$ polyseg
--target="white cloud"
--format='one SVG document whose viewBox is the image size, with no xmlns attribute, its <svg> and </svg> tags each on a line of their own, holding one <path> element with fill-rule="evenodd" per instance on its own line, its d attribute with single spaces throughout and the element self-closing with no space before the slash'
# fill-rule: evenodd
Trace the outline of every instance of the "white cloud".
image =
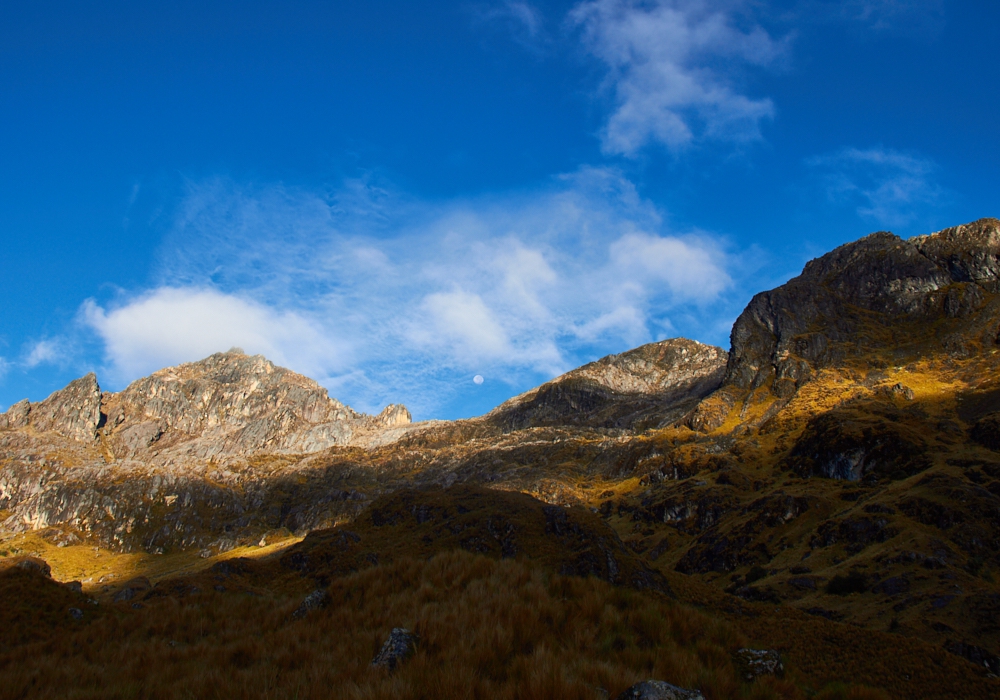
<svg viewBox="0 0 1000 700">
<path fill-rule="evenodd" d="M 940 203 L 946 196 L 946 192 L 934 181 L 935 163 L 929 159 L 879 146 L 867 149 L 846 148 L 836 153 L 810 159 L 807 163 L 821 174 L 828 199 L 835 203 L 853 205 L 860 216 L 886 226 L 903 226 L 914 220 L 922 209 Z"/>
<path fill-rule="evenodd" d="M 723 252 L 707 237 L 674 237 L 666 238 L 642 232 L 626 234 L 611 245 L 610 256 L 622 277 L 631 280 L 642 288 L 655 288 L 659 285 L 665 285 L 677 299 L 696 299 L 717 296 L 731 283 L 729 274 L 717 269 L 717 263 Z"/>
<path fill-rule="evenodd" d="M 773 117 L 775 110 L 771 99 L 750 97 L 739 90 L 733 68 L 773 65 L 785 53 L 785 41 L 775 41 L 761 26 L 738 27 L 732 9 L 740 3 L 708 2 L 704 0 L 661 0 L 646 3 L 633 0 L 589 0 L 576 6 L 569 15 L 571 23 L 581 28 L 585 48 L 608 67 L 607 83 L 614 94 L 614 110 L 602 132 L 602 145 L 606 153 L 632 156 L 648 144 L 659 143 L 675 150 L 699 138 L 743 142 L 759 139 L 761 122 Z"/>
<path fill-rule="evenodd" d="M 465 364 L 495 361 L 511 354 L 510 339 L 490 309 L 479 295 L 458 290 L 451 292 L 435 292 L 426 296 L 421 305 L 421 315 L 411 329 L 410 335 L 419 345 L 436 349 L 442 344 L 447 344 L 458 359 Z"/>
<path fill-rule="evenodd" d="M 44 363 L 51 363 L 59 361 L 63 356 L 59 342 L 51 339 L 47 339 L 36 342 L 32 345 L 25 358 L 22 364 L 27 368 L 33 368 Z"/>
<path fill-rule="evenodd" d="M 542 190 L 438 203 L 418 202 L 389 188 L 354 180 L 329 196 L 280 186 L 251 186 L 222 181 L 192 184 L 160 254 L 162 274 L 157 288 L 105 308 L 89 301 L 81 315 L 105 343 L 107 362 L 124 381 L 171 363 L 194 359 L 237 345 L 321 380 L 333 394 L 361 410 L 372 411 L 393 400 L 407 403 L 418 416 L 430 417 L 455 389 L 454 377 L 478 373 L 523 389 L 599 356 L 655 339 L 679 317 L 701 308 L 709 315 L 735 316 L 723 296 L 731 286 L 730 261 L 719 240 L 704 232 L 673 233 L 657 210 L 618 171 L 586 168 L 557 178 Z"/>
<path fill-rule="evenodd" d="M 238 346 L 251 354 L 264 354 L 277 363 L 319 376 L 342 369 L 344 344 L 329 336 L 315 324 L 294 312 L 273 310 L 258 303 L 210 289 L 161 287 L 132 300 L 126 304 L 106 310 L 89 299 L 82 307 L 83 321 L 98 333 L 104 343 L 108 359 L 119 378 L 131 379 L 167 366 L 200 359 L 216 352 Z"/>
</svg>

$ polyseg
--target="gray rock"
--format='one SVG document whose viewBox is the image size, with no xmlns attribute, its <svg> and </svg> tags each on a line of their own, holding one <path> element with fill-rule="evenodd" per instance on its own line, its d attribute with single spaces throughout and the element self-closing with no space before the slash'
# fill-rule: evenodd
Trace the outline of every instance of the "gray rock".
<svg viewBox="0 0 1000 700">
<path fill-rule="evenodd" d="M 408 424 L 412 422 L 412 416 L 406 407 L 400 404 L 389 404 L 373 420 L 381 426 L 392 427 Z"/>
<path fill-rule="evenodd" d="M 772 650 L 765 650 L 746 648 L 741 648 L 736 652 L 735 657 L 741 673 L 747 681 L 751 681 L 761 676 L 768 675 L 779 675 L 783 673 L 784 669 L 779 652 Z"/>
<path fill-rule="evenodd" d="M 757 294 L 738 318 L 731 333 L 732 347 L 723 384 L 741 392 L 768 385 L 778 397 L 788 397 L 817 369 L 836 364 L 850 354 L 868 352 L 866 324 L 878 323 L 882 329 L 909 327 L 895 322 L 973 317 L 985 302 L 983 291 L 996 292 L 1000 286 L 1000 221 L 986 218 L 972 223 L 907 240 L 886 232 L 873 233 L 807 263 L 802 274 L 776 289 Z M 910 339 L 902 329 L 899 336 L 877 341 L 891 347 L 906 344 Z M 847 308 L 860 309 L 865 313 L 844 313 Z M 912 393 L 901 387 L 901 398 L 906 398 Z"/>
<path fill-rule="evenodd" d="M 94 373 L 90 373 L 85 376 L 72 382 L 64 388 L 51 394 L 47 399 L 30 407 L 30 424 L 38 431 L 52 431 L 81 442 L 94 442 L 101 417 L 101 391 Z"/>
<path fill-rule="evenodd" d="M 68 609 L 69 615 L 75 620 L 82 620 L 83 616 L 83 611 L 78 608 L 72 607 Z"/>
<path fill-rule="evenodd" d="M 727 353 L 720 348 L 678 338 L 648 344 L 620 354 L 608 356 L 562 375 L 543 385 L 509 400 L 486 415 L 485 420 L 506 432 L 530 427 L 568 425 L 615 429 L 643 430 L 672 424 L 693 408 L 698 401 L 720 386 L 726 367 Z"/>
<path fill-rule="evenodd" d="M 146 577 L 141 576 L 131 579 L 123 584 L 123 588 L 115 595 L 113 600 L 117 603 L 130 601 L 139 594 L 151 589 L 151 585 L 149 581 Z"/>
<path fill-rule="evenodd" d="M 633 685 L 618 696 L 617 700 L 705 700 L 704 696 L 699 690 L 686 689 L 658 680 L 647 680 Z"/>
<path fill-rule="evenodd" d="M 30 402 L 25 398 L 11 406 L 3 416 L 3 421 L 0 425 L 0 428 L 9 428 L 14 429 L 23 427 L 28 424 L 31 407 Z"/>
<path fill-rule="evenodd" d="M 371 666 L 393 670 L 401 663 L 415 652 L 418 639 L 417 635 L 404 628 L 394 628 L 376 656 L 372 659 Z"/>
<path fill-rule="evenodd" d="M 292 614 L 292 619 L 299 619 L 304 617 L 311 612 L 326 606 L 330 600 L 326 589 L 318 589 L 306 596 L 306 597 L 298 607 Z"/>
<path fill-rule="evenodd" d="M 24 558 L 15 565 L 16 568 L 42 575 L 43 577 L 51 578 L 51 567 L 43 560 L 32 557 L 28 558 Z"/>
</svg>

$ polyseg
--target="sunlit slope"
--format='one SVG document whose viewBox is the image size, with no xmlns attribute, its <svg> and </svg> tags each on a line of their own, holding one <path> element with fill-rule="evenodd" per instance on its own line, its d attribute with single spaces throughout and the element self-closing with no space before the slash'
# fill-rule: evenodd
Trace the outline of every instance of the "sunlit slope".
<svg viewBox="0 0 1000 700">
<path fill-rule="evenodd" d="M 273 445 L 214 452 L 211 439 L 161 436 L 130 456 L 118 455 L 122 426 L 89 439 L 78 429 L 93 413 L 66 409 L 93 402 L 94 388 L 84 380 L 38 410 L 34 424 L 12 408 L 0 433 L 0 505 L 10 546 L 50 558 L 57 577 L 93 579 L 97 595 L 113 596 L 122 577 L 143 574 L 154 582 L 234 557 L 266 554 L 276 541 L 290 543 L 282 557 L 300 556 L 302 565 L 274 569 L 285 586 L 319 585 L 409 556 L 427 557 L 457 549 L 503 558 L 508 525 L 530 543 L 515 548 L 552 572 L 583 573 L 628 586 L 634 572 L 662 577 L 682 600 L 696 600 L 729 619 L 735 610 L 767 610 L 788 623 L 769 627 L 752 612 L 733 623 L 800 655 L 812 634 L 855 640 L 859 650 L 878 644 L 903 644 L 928 665 L 941 656 L 983 680 L 1000 672 L 1000 361 L 1000 222 L 985 220 L 908 241 L 879 232 L 811 261 L 799 278 L 755 297 L 734 326 L 730 353 L 683 340 L 663 341 L 587 365 L 470 421 L 421 423 L 346 416 L 355 441 L 297 453 L 286 437 L 311 428 L 308 390 L 290 428 Z M 519 506 L 515 494 L 531 494 L 547 504 L 575 506 L 576 523 L 600 524 L 618 540 L 552 538 L 541 506 Z M 458 514 L 457 484 L 507 491 L 515 501 L 483 495 L 487 517 Z M 824 647 L 800 658 L 839 658 L 845 673 L 881 674 L 869 659 Z M 272 425 L 279 414 L 234 416 L 238 425 Z M 396 524 L 375 525 L 377 514 L 391 502 Z M 247 590 L 270 590 L 264 579 L 246 579 Z M 433 504 L 420 518 L 413 493 Z M 216 366 L 238 366 L 243 359 L 219 357 Z M 609 577 L 609 550 L 622 579 Z M 270 406 L 264 395 L 238 405 Z M 174 372 L 201 387 L 209 380 Z M 591 566 L 571 567 L 582 556 Z"/>
</svg>

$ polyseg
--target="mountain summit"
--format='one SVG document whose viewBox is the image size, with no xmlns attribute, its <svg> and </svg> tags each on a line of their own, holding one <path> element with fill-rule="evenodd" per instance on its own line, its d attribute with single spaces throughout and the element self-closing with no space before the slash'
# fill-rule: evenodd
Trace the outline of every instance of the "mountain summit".
<svg viewBox="0 0 1000 700">
<path fill-rule="evenodd" d="M 302 576 L 341 573 L 426 547 L 406 539 L 418 530 L 475 553 L 512 551 L 514 524 L 499 500 L 475 489 L 524 493 L 547 503 L 540 521 L 547 561 L 569 561 L 548 547 L 576 532 L 559 508 L 582 505 L 599 532 L 574 554 L 574 570 L 596 572 L 613 582 L 627 549 L 644 581 L 661 573 L 678 594 L 715 600 L 723 613 L 757 602 L 787 612 L 795 622 L 780 634 L 813 629 L 812 618 L 849 622 L 851 633 L 906 635 L 1000 673 L 1000 363 L 1000 221 L 986 219 L 907 240 L 879 231 L 812 261 L 790 282 L 755 296 L 734 324 L 730 351 L 682 339 L 663 340 L 589 363 L 469 420 L 412 422 L 404 406 L 388 406 L 378 417 L 356 413 L 310 379 L 236 350 L 157 372 L 116 393 L 101 392 L 94 375 L 84 376 L 40 403 L 18 402 L 0 417 L 0 526 L 7 536 L 38 534 L 45 542 L 91 544 L 133 553 L 196 552 L 209 559 L 278 538 L 313 536 L 282 559 Z M 816 635 L 802 633 L 785 647 L 800 655 Z M 473 502 L 484 504 L 474 519 L 467 511 Z"/>
</svg>

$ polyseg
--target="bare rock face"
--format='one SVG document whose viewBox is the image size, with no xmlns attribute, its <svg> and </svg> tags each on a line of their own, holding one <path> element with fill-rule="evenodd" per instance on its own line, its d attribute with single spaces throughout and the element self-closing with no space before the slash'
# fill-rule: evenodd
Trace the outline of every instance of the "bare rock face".
<svg viewBox="0 0 1000 700">
<path fill-rule="evenodd" d="M 149 449 L 182 451 L 189 456 L 208 457 L 220 454 L 247 454 L 259 451 L 306 453 L 348 443 L 358 429 L 409 423 L 409 413 L 403 406 L 390 406 L 377 418 L 361 415 L 332 397 L 315 381 L 275 365 L 262 356 L 248 356 L 237 350 L 211 355 L 204 360 L 162 370 L 134 382 L 121 393 L 104 395 L 105 433 L 117 457 L 131 457 Z"/>
<path fill-rule="evenodd" d="M 30 403 L 26 398 L 10 406 L 7 412 L 0 417 L 0 429 L 10 428 L 14 429 L 24 427 L 28 425 L 30 412 L 31 408 Z"/>
<path fill-rule="evenodd" d="M 91 373 L 83 377 L 73 381 L 63 389 L 55 392 L 42 402 L 33 405 L 27 400 L 23 400 L 13 405 L 0 420 L 0 428 L 18 429 L 30 424 L 36 431 L 43 432 L 52 431 L 81 442 L 94 442 L 100 419 L 101 392 L 95 374 Z"/>
<path fill-rule="evenodd" d="M 392 671 L 404 661 L 415 653 L 418 641 L 417 635 L 404 628 L 393 628 L 389 636 L 371 663 L 371 667 L 384 668 Z"/>
<path fill-rule="evenodd" d="M 722 349 L 685 339 L 673 339 L 645 345 L 627 352 L 606 357 L 565 374 L 533 390 L 507 401 L 484 418 L 508 431 L 531 427 L 564 425 L 635 430 L 659 427 L 675 421 L 720 385 L 725 371 L 727 355 Z"/>
<path fill-rule="evenodd" d="M 373 419 L 377 424 L 384 427 L 389 428 L 411 423 L 412 417 L 406 407 L 400 404 L 390 404 L 377 416 Z"/>
<path fill-rule="evenodd" d="M 704 700 L 704 695 L 698 690 L 682 688 L 659 680 L 648 680 L 633 685 L 618 696 L 617 700 Z"/>
<path fill-rule="evenodd" d="M 878 349 L 908 345 L 929 321 L 940 319 L 971 319 L 965 336 L 983 333 L 991 315 L 978 313 L 1000 289 L 1000 220 L 985 219 L 907 241 L 887 232 L 874 233 L 807 263 L 801 275 L 776 289 L 756 295 L 735 323 L 731 336 L 732 344 L 724 384 L 743 390 L 769 386 L 780 397 L 788 396 L 818 368 L 836 364 L 847 357 Z M 950 341 L 961 346 L 958 335 Z M 997 340 L 994 323 L 992 341 Z"/>
</svg>

